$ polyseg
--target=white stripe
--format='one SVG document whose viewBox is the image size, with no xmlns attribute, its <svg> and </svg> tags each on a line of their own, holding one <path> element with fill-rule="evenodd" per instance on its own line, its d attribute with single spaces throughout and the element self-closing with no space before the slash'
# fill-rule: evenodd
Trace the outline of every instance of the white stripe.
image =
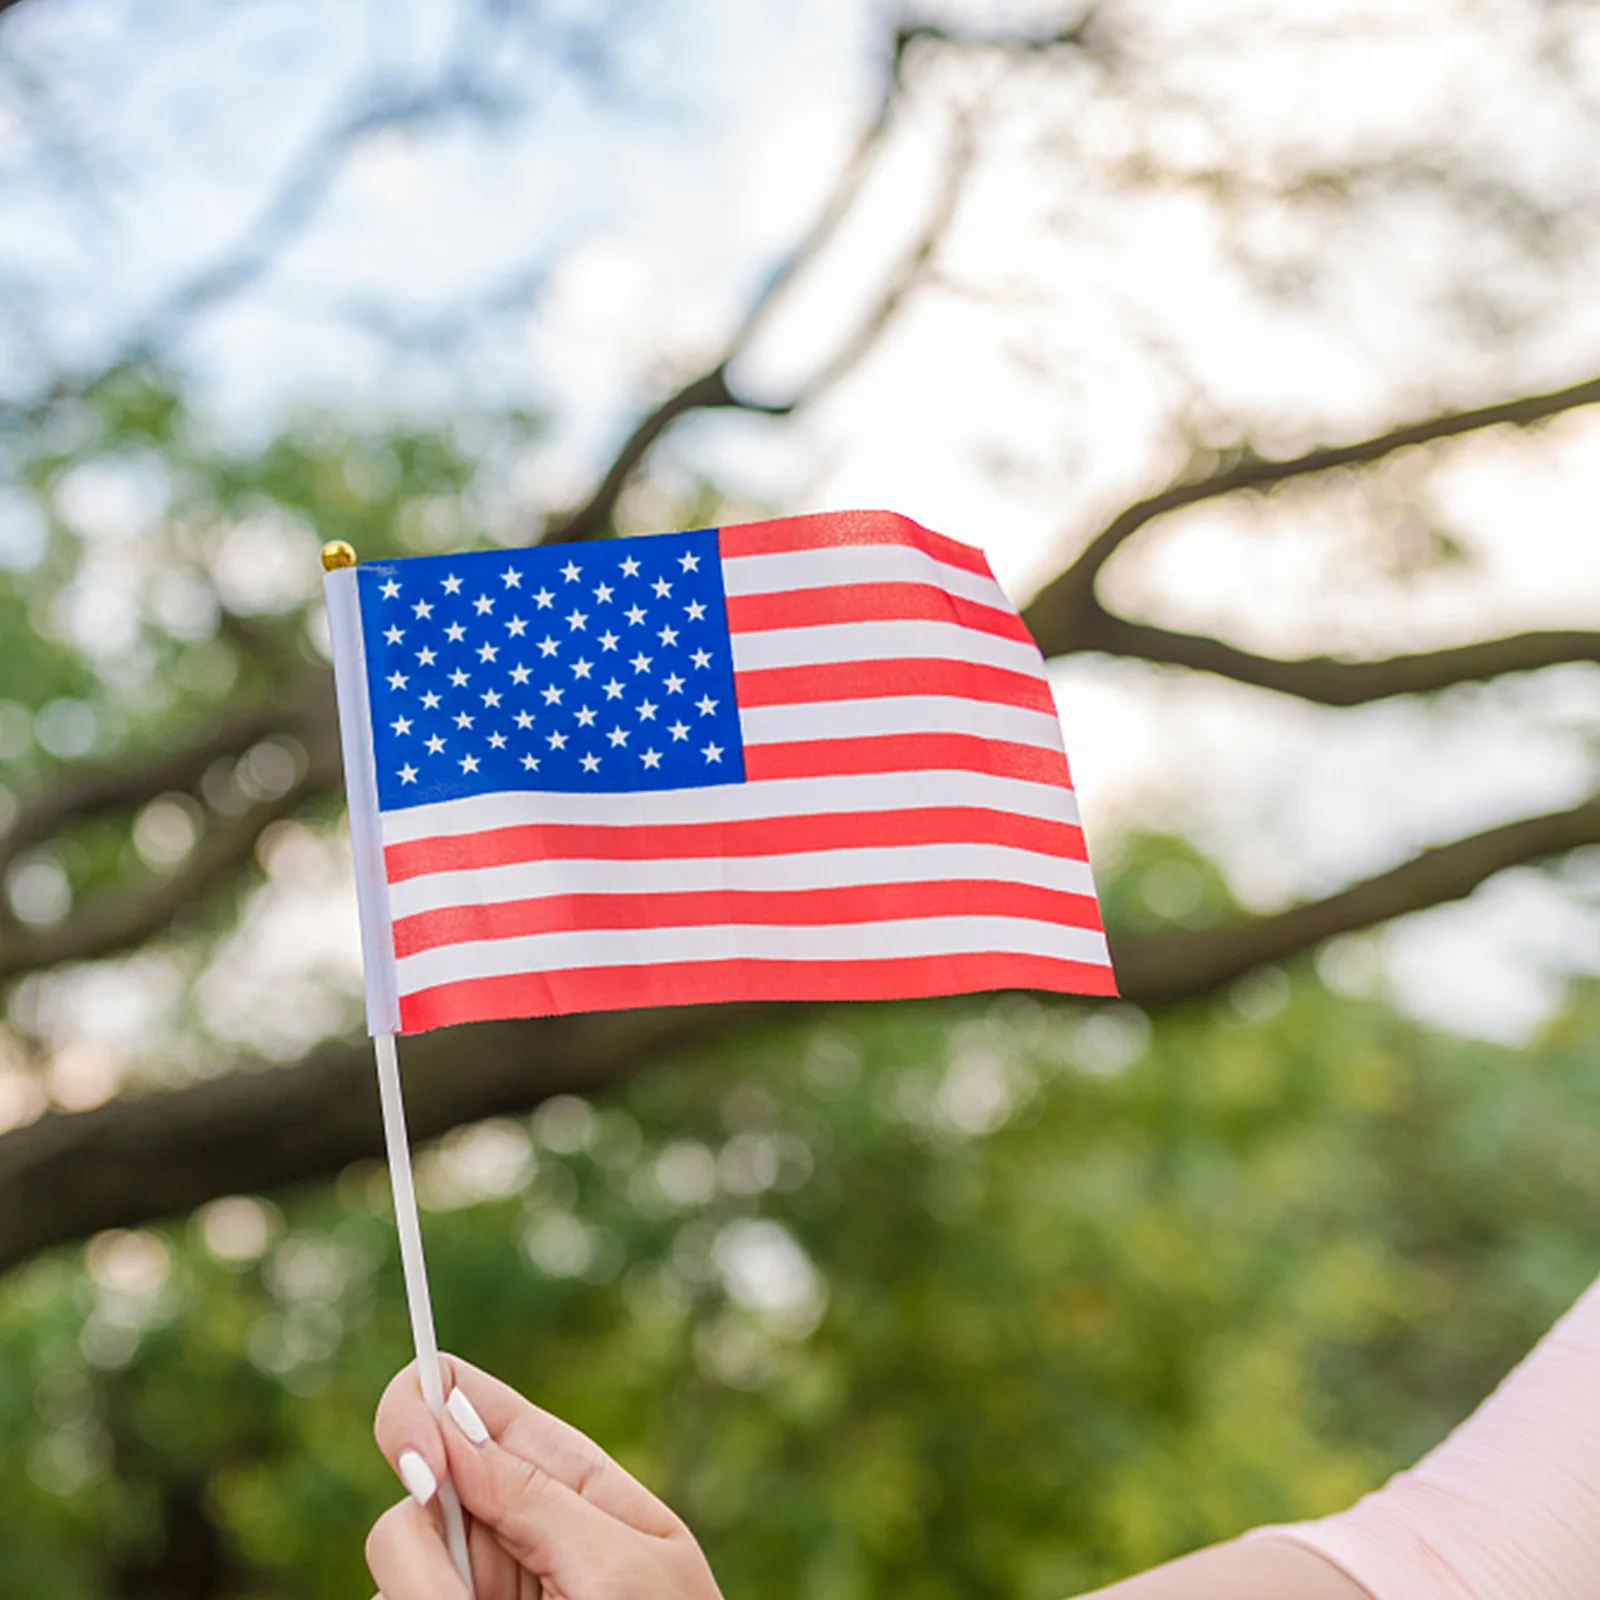
<svg viewBox="0 0 1600 1600">
<path fill-rule="evenodd" d="M 884 698 L 742 708 L 739 717 L 746 746 L 789 742 L 901 734 L 940 733 L 964 734 L 1063 751 L 1060 724 L 1054 715 L 1008 705 L 941 696 L 889 696 Z"/>
<path fill-rule="evenodd" d="M 993 578 L 938 561 L 924 552 L 907 546 L 878 545 L 824 548 L 801 551 L 723 558 L 724 591 L 731 596 L 784 593 L 794 590 L 873 583 L 913 583 L 930 585 L 955 595 L 1013 614 L 1017 610 Z"/>
<path fill-rule="evenodd" d="M 846 813 L 969 806 L 1077 825 L 1079 820 L 1074 791 L 1057 785 L 962 771 L 935 771 L 784 779 L 692 789 L 626 793 L 499 792 L 384 812 L 381 819 L 385 845 L 541 823 L 652 826 Z"/>
<path fill-rule="evenodd" d="M 597 967 L 654 965 L 684 961 L 745 959 L 860 962 L 895 957 L 951 956 L 965 954 L 1017 954 L 1109 965 L 1105 936 L 1097 931 L 1016 918 L 975 916 L 900 920 L 880 923 L 807 927 L 724 926 L 638 930 L 586 930 L 450 945 L 408 956 L 397 962 L 402 995 L 456 981 Z"/>
<path fill-rule="evenodd" d="M 442 871 L 401 881 L 390 886 L 391 907 L 396 918 L 440 909 L 497 904 L 571 894 L 664 894 L 721 890 L 750 891 L 803 890 L 923 882 L 979 881 L 1023 884 L 1080 895 L 1094 895 L 1093 878 L 1087 863 L 1008 846 L 964 844 L 814 851 L 769 856 L 672 858 L 644 861 L 551 859 L 466 870 Z"/>
<path fill-rule="evenodd" d="M 994 666 L 1044 679 L 1043 660 L 1036 646 L 953 623 L 929 620 L 829 624 L 731 633 L 734 670 L 745 671 L 787 666 L 933 658 Z"/>
</svg>

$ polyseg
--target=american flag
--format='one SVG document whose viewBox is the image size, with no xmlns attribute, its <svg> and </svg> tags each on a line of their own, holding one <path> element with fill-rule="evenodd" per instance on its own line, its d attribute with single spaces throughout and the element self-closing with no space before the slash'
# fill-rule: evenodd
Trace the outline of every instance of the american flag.
<svg viewBox="0 0 1600 1600">
<path fill-rule="evenodd" d="M 601 543 L 372 562 L 327 575 L 373 1032 L 408 1032 L 486 1018 L 742 999 L 878 1000 L 1011 987 L 1106 995 L 1116 992 L 1057 718 L 1041 655 L 978 551 L 887 512 L 845 512 Z"/>
</svg>

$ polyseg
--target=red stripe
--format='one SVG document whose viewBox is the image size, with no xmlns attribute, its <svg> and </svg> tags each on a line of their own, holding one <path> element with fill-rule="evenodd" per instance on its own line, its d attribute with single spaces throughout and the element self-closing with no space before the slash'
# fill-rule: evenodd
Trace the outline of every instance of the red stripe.
<svg viewBox="0 0 1600 1600">
<path fill-rule="evenodd" d="M 919 549 L 933 558 L 987 577 L 992 576 L 983 551 L 926 529 L 907 518 L 887 511 L 844 511 L 719 528 L 719 550 L 723 559 L 828 548 L 877 545 L 902 545 Z"/>
<path fill-rule="evenodd" d="M 726 604 L 729 629 L 735 634 L 824 625 L 892 621 L 932 621 L 956 625 L 1032 645 L 1032 637 L 1017 614 L 951 594 L 932 584 L 885 582 L 790 590 L 767 594 L 728 596 Z"/>
<path fill-rule="evenodd" d="M 726 926 L 818 926 L 900 921 L 943 916 L 1011 916 L 1055 925 L 1102 929 L 1094 897 L 1023 884 L 983 880 L 955 880 L 780 891 L 715 890 L 650 894 L 576 894 L 437 909 L 396 920 L 393 930 L 397 958 L 448 945 L 559 932 Z"/>
<path fill-rule="evenodd" d="M 751 781 L 912 771 L 962 770 L 1069 787 L 1071 782 L 1066 758 L 1058 750 L 962 734 L 896 734 L 747 746 L 745 750 L 746 778 Z"/>
<path fill-rule="evenodd" d="M 660 825 L 530 824 L 456 836 L 441 836 L 388 846 L 385 852 L 388 880 L 395 883 L 434 872 L 498 867 L 537 860 L 636 860 L 766 856 L 838 849 L 969 843 L 1006 846 L 1071 860 L 1087 860 L 1082 830 L 1069 824 L 976 807 L 933 807 L 912 809 Z"/>
<path fill-rule="evenodd" d="M 1056 710 L 1048 683 L 1044 678 L 996 667 L 934 658 L 909 658 L 896 660 L 820 664 L 735 672 L 736 697 L 741 708 L 915 695 L 954 697 L 1016 706 L 1054 715 Z"/>
<path fill-rule="evenodd" d="M 1117 993 L 1110 966 L 1024 955 L 981 953 L 967 955 L 886 959 L 869 962 L 702 961 L 634 967 L 589 968 L 512 977 L 463 980 L 401 997 L 401 1030 L 408 1033 L 456 1023 L 514 1017 L 557 1015 L 583 1011 L 738 1001 L 840 1001 L 895 1000 L 997 989 L 1027 989 L 1108 997 Z"/>
</svg>

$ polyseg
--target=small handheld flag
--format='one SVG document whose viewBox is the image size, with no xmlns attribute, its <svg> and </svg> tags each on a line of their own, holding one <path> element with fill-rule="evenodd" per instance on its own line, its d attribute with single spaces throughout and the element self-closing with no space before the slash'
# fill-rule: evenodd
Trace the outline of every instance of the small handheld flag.
<svg viewBox="0 0 1600 1600">
<path fill-rule="evenodd" d="M 1109 996 L 1116 991 L 1055 708 L 1041 655 L 978 551 L 887 512 L 846 512 L 613 542 L 365 563 L 342 543 L 323 550 L 367 991 L 404 1273 L 423 1392 L 436 1416 L 444 1401 L 393 1036 L 457 1022 L 641 1006 L 739 1000 L 871 1000 L 1020 987 Z M 448 1481 L 439 1491 L 451 1555 L 471 1591 L 462 1509 Z"/>
<path fill-rule="evenodd" d="M 363 930 L 370 1030 L 379 1035 L 489 1018 L 735 999 L 880 1000 L 1011 987 L 1110 995 L 1114 983 L 1053 700 L 1040 653 L 979 552 L 887 512 L 849 512 L 595 544 L 373 562 L 327 575 Z"/>
</svg>

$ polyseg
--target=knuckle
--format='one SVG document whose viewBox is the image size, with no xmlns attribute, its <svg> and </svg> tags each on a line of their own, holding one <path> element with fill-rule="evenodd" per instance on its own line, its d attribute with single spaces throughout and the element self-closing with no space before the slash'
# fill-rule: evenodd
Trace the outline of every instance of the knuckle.
<svg viewBox="0 0 1600 1600">
<path fill-rule="evenodd" d="M 515 1456 L 507 1456 L 507 1473 L 511 1497 L 519 1503 L 532 1509 L 539 1509 L 555 1497 L 557 1485 L 549 1473 L 536 1464 Z"/>
</svg>

